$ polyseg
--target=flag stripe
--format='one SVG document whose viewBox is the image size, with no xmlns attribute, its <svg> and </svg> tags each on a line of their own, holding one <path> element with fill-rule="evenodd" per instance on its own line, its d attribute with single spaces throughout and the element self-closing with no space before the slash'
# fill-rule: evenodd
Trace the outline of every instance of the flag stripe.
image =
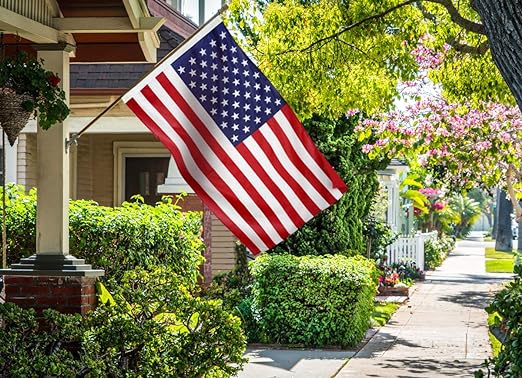
<svg viewBox="0 0 522 378">
<path fill-rule="evenodd" d="M 260 129 L 251 136 L 258 144 L 262 150 L 266 152 L 269 158 L 285 180 L 290 186 L 297 196 L 301 199 L 308 210 L 312 214 L 319 213 L 320 209 L 316 203 L 310 198 L 300 182 L 293 177 L 294 175 L 288 169 L 292 170 L 292 164 L 287 164 L 283 165 L 280 156 L 282 155 L 276 153 L 267 139 Z"/>
<path fill-rule="evenodd" d="M 172 106 L 166 106 L 176 116 L 175 105 L 189 122 L 182 122 L 192 139 L 199 140 L 198 145 L 203 151 L 208 145 L 215 157 L 221 161 L 223 169 L 228 169 L 231 174 L 230 179 L 240 182 L 245 186 L 244 196 L 238 196 L 244 198 L 251 198 L 254 204 L 260 208 L 260 212 L 255 215 L 259 219 L 266 219 L 265 227 L 274 227 L 281 239 L 287 238 L 294 226 L 291 220 L 286 214 L 278 201 L 248 164 L 227 140 L 219 140 L 218 136 L 222 132 L 212 133 L 207 128 L 212 127 L 219 127 L 212 122 L 203 122 L 166 76 L 162 74 L 157 78 L 163 88 L 165 94 L 173 100 Z M 277 207 L 280 216 L 276 215 L 272 207 Z M 168 98 L 161 96 L 163 101 L 168 102 Z M 286 226 L 282 224 L 282 220 L 286 221 Z M 160 87 L 155 90 L 161 91 Z"/>
<path fill-rule="evenodd" d="M 211 211 L 215 213 L 230 230 L 240 238 L 245 246 L 253 252 L 257 252 L 265 250 L 267 246 L 262 246 L 260 239 L 256 244 L 243 230 L 248 231 L 248 225 L 242 225 L 242 218 L 237 215 L 234 219 L 236 219 L 237 223 L 233 221 L 227 214 L 234 216 L 235 211 L 226 209 L 226 205 L 219 206 L 213 198 L 219 199 L 219 196 L 211 197 L 212 192 L 204 190 L 195 177 L 193 177 L 186 165 L 182 154 L 175 142 L 166 135 L 163 131 L 156 123 L 143 109 L 138 103 L 135 97 L 126 102 L 129 107 L 137 116 L 160 140 L 169 150 L 177 162 L 178 168 L 187 182 L 196 193 L 207 205 Z M 229 213 L 225 212 L 229 210 Z"/>
<path fill-rule="evenodd" d="M 319 165 L 324 173 L 326 173 L 326 177 L 321 176 L 321 180 L 324 182 L 332 182 L 334 187 L 339 191 L 335 196 L 338 200 L 347 189 L 347 186 L 330 164 L 323 154 L 318 151 L 317 147 L 301 125 L 295 114 L 289 106 L 284 106 L 282 110 L 288 123 L 288 127 L 284 127 L 284 130 L 288 132 L 293 129 L 292 135 L 298 138 L 301 145 L 305 146 L 306 150 L 311 153 L 312 159 L 315 165 Z M 297 143 L 297 141 L 292 141 L 292 143 Z"/>
<path fill-rule="evenodd" d="M 330 190 L 326 185 L 331 182 L 324 174 L 323 170 L 318 167 L 310 158 L 309 152 L 304 147 L 297 138 L 290 140 L 280 124 L 288 125 L 288 121 L 282 112 L 278 112 L 274 117 L 272 126 L 272 130 L 283 149 L 302 174 L 307 177 L 310 183 L 325 200 L 330 204 L 334 203 L 336 199 Z M 298 151 L 295 148 L 296 141 L 300 147 Z"/>
<path fill-rule="evenodd" d="M 180 138 L 187 146 L 187 150 L 193 157 L 197 165 L 207 179 L 212 182 L 215 188 L 224 188 L 219 192 L 232 203 L 234 203 L 237 211 L 260 237 L 266 245 L 271 245 L 276 244 L 282 239 L 275 230 L 263 213 L 257 206 L 254 201 L 248 201 L 249 197 L 242 186 L 236 181 L 232 174 L 225 169 L 214 159 L 209 155 L 210 151 L 207 144 L 197 144 L 193 138 L 194 135 L 189 135 L 185 127 L 181 126 L 178 120 L 172 115 L 159 98 L 155 94 L 150 87 L 145 87 L 141 90 L 144 96 L 165 122 L 164 125 L 168 128 L 172 128 Z M 245 201 L 249 207 L 254 213 L 250 212 L 245 204 Z M 207 159 L 213 159 L 212 166 Z M 188 126 L 189 121 L 183 123 Z M 240 192 L 241 196 L 236 195 Z"/>
<path fill-rule="evenodd" d="M 258 161 L 254 155 L 248 148 L 246 143 L 242 143 L 237 148 L 240 153 L 251 167 L 255 170 L 261 179 L 274 194 L 282 206 L 283 211 L 289 216 L 293 223 L 294 227 L 290 230 L 290 234 L 305 223 L 304 219 L 302 218 L 278 185 L 272 178 L 274 175 L 269 174 L 266 169 L 270 163 L 264 166 Z M 272 166 L 272 170 L 276 170 Z"/>
<path fill-rule="evenodd" d="M 268 154 L 269 151 L 264 150 L 262 146 L 257 142 L 255 134 L 250 138 L 246 139 L 239 147 L 239 149 L 244 148 L 251 152 L 252 155 L 267 172 L 274 181 L 276 185 L 280 186 L 285 195 L 285 196 L 299 215 L 299 218 L 303 219 L 303 224 L 313 216 L 312 212 L 309 210 L 306 202 L 311 200 L 304 192 L 296 191 L 291 185 L 292 183 L 288 181 L 288 177 L 292 178 L 285 169 L 280 170 L 283 165 L 274 154 Z M 298 185 L 294 181 L 293 184 Z"/>
<path fill-rule="evenodd" d="M 289 172 L 294 178 L 303 188 L 315 204 L 321 209 L 326 208 L 329 204 L 323 197 L 319 191 L 310 181 L 311 177 L 308 177 L 303 174 L 305 168 L 301 161 L 292 159 L 286 152 L 280 141 L 274 131 L 277 126 L 277 121 L 273 118 L 267 123 L 272 127 L 260 129 L 259 132 L 263 134 L 267 140 L 271 140 L 271 145 L 278 158 L 290 162 L 286 166 Z"/>
</svg>

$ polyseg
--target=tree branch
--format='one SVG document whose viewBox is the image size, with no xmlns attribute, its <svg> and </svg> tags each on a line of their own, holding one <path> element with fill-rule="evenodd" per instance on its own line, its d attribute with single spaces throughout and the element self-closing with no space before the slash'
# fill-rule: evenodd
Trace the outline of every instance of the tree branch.
<svg viewBox="0 0 522 378">
<path fill-rule="evenodd" d="M 426 1 L 439 4 L 445 7 L 450 16 L 452 21 L 466 30 L 472 32 L 479 34 L 486 35 L 485 29 L 483 25 L 467 19 L 462 16 L 451 0 L 422 0 Z"/>
<path fill-rule="evenodd" d="M 473 55 L 482 55 L 486 53 L 489 49 L 489 44 L 487 40 L 481 43 L 477 46 L 473 46 L 466 44 L 461 43 L 457 41 L 455 37 L 449 37 L 446 41 L 449 45 L 453 47 L 457 51 Z"/>
<path fill-rule="evenodd" d="M 325 43 L 337 38 L 341 35 L 353 29 L 371 21 L 378 20 L 399 9 L 422 1 L 434 3 L 441 5 L 445 7 L 452 21 L 466 30 L 472 32 L 479 34 L 486 35 L 485 30 L 483 25 L 467 19 L 462 16 L 451 0 L 408 0 L 391 7 L 382 12 L 365 18 L 342 28 L 337 32 L 326 37 L 319 39 L 300 51 L 303 52 L 312 51 L 317 45 Z"/>
</svg>

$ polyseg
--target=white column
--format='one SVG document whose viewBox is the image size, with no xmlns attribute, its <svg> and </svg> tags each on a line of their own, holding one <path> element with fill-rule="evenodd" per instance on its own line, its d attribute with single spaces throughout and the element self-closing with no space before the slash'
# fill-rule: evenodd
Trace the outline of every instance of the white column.
<svg viewBox="0 0 522 378">
<path fill-rule="evenodd" d="M 37 221 L 36 225 L 37 235 L 37 244 L 36 249 L 38 255 L 68 255 L 69 251 L 68 205 L 69 197 L 69 156 L 65 148 L 65 141 L 69 134 L 68 128 L 64 122 L 53 125 L 49 130 L 44 130 L 38 127 L 37 134 Z M 38 58 L 43 59 L 45 68 L 57 74 L 61 79 L 60 85 L 66 94 L 68 104 L 69 98 L 69 53 L 65 51 L 38 51 Z"/>
<path fill-rule="evenodd" d="M 15 142 L 13 146 L 10 145 L 6 136 L 5 142 L 6 140 L 5 146 L 2 146 L 2 148 L 5 148 L 6 164 L 5 171 L 6 183 L 17 183 L 17 158 L 18 142 L 18 138 Z M 2 143 L 1 132 L 0 130 L 0 144 Z"/>
<path fill-rule="evenodd" d="M 181 175 L 174 160 L 172 156 L 171 157 L 169 163 L 168 173 L 164 184 L 158 186 L 157 191 L 162 194 L 172 194 L 185 193 L 190 194 L 194 193 L 193 189 L 188 185 Z"/>
</svg>

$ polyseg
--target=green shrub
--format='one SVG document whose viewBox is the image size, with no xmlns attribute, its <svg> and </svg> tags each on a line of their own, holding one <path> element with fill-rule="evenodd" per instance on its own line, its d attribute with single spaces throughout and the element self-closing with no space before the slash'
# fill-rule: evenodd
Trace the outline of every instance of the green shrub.
<svg viewBox="0 0 522 378">
<path fill-rule="evenodd" d="M 195 285 L 198 273 L 198 266 L 202 263 L 201 217 L 200 213 L 182 213 L 176 205 L 169 201 L 159 203 L 155 206 L 150 206 L 138 201 L 130 203 L 125 202 L 121 207 L 112 208 L 98 205 L 95 201 L 76 200 L 70 202 L 70 253 L 79 258 L 83 258 L 95 267 L 104 269 L 107 277 L 121 278 L 124 272 L 138 266 L 148 268 L 158 265 L 166 265 Z M 35 241 L 36 191 L 32 190 L 26 195 L 21 187 L 11 186 L 8 193 L 7 218 L 8 264 L 18 262 L 21 257 L 26 257 L 35 253 Z"/>
<path fill-rule="evenodd" d="M 454 249 L 455 245 L 455 239 L 449 236 L 443 235 L 433 240 L 427 240 L 424 245 L 425 257 L 425 269 L 430 270 L 434 269 L 440 266 L 449 253 Z"/>
<path fill-rule="evenodd" d="M 510 378 L 518 378 L 522 376 L 522 270 L 522 266 L 517 265 L 514 269 L 516 275 L 514 280 L 506 285 L 505 288 L 496 294 L 493 301 L 487 308 L 488 314 L 500 314 L 501 323 L 495 325 L 505 332 L 505 337 L 498 355 L 486 361 L 487 376 Z M 485 377 L 484 373 L 480 371 L 475 374 L 476 377 Z"/>
<path fill-rule="evenodd" d="M 311 256 L 299 257 L 287 254 L 275 255 L 263 254 L 252 263 L 251 268 L 253 279 L 251 298 L 252 311 L 256 320 L 260 341 L 267 343 L 296 344 L 319 347 L 326 345 L 353 346 L 362 340 L 368 327 L 373 304 L 378 276 L 374 263 L 360 256 L 349 258 L 341 255 Z"/>
<path fill-rule="evenodd" d="M 162 268 L 150 271 L 138 269 L 124 273 L 119 285 L 115 285 L 114 304 L 102 304 L 83 318 L 78 315 L 62 315 L 53 310 L 46 310 L 43 327 L 39 328 L 33 310 L 23 310 L 12 304 L 0 304 L 0 316 L 4 324 L 0 329 L 0 376 L 17 377 L 40 377 L 47 376 L 76 377 L 80 376 L 105 377 L 228 377 L 237 373 L 245 361 L 242 356 L 246 345 L 239 319 L 223 310 L 220 301 L 203 299 L 193 296 L 183 284 L 183 279 L 170 269 Z"/>
</svg>

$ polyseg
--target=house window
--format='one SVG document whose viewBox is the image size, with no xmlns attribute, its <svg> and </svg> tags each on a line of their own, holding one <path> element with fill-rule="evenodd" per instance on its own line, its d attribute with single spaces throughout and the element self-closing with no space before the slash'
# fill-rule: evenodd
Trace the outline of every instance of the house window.
<svg viewBox="0 0 522 378">
<path fill-rule="evenodd" d="M 153 204 L 160 200 L 162 195 L 157 193 L 157 186 L 163 184 L 167 175 L 170 155 L 164 146 L 158 142 L 124 141 L 113 142 L 114 168 L 114 206 L 120 205 L 123 201 L 130 200 L 133 195 L 140 194 L 144 199 L 145 203 Z"/>
</svg>

